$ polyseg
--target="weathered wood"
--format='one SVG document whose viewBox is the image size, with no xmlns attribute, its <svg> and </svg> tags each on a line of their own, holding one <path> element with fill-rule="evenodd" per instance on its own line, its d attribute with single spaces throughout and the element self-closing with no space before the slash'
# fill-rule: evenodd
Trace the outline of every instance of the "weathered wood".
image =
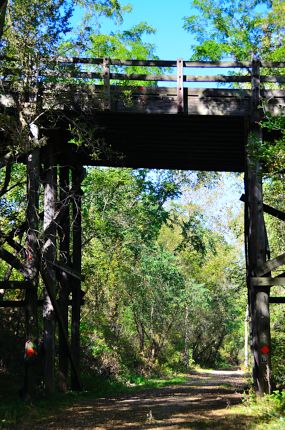
<svg viewBox="0 0 285 430">
<path fill-rule="evenodd" d="M 2 300 L 4 301 L 0 301 L 0 308 L 14 308 L 19 308 L 26 307 L 27 303 L 26 300 Z M 36 301 L 38 302 L 36 303 L 37 307 L 42 307 L 44 303 L 44 301 L 45 300 L 41 299 Z M 68 300 L 67 303 L 68 306 L 72 306 L 72 300 Z M 81 300 L 81 306 L 85 304 L 85 300 Z M 60 302 L 58 299 L 57 304 L 58 302 L 58 306 L 60 306 Z"/>
<path fill-rule="evenodd" d="M 74 384 L 76 384 L 76 389 L 81 391 L 82 387 L 80 375 L 75 357 L 73 355 L 68 339 L 68 333 L 66 332 L 64 323 L 62 319 L 61 310 L 56 298 L 54 290 L 54 285 L 51 281 L 51 277 L 47 276 L 48 272 L 45 269 L 41 272 L 44 283 L 49 295 L 53 308 L 55 312 L 58 323 L 63 337 L 73 373 L 72 373 Z"/>
<path fill-rule="evenodd" d="M 246 200 L 248 204 L 249 217 L 248 234 L 248 284 L 252 334 L 253 370 L 254 387 L 257 393 L 262 394 L 271 392 L 271 359 L 270 354 L 262 354 L 261 347 L 266 344 L 271 351 L 270 327 L 269 300 L 270 287 L 266 286 L 258 287 L 253 286 L 250 282 L 250 277 L 256 277 L 265 263 L 267 251 L 266 234 L 263 212 L 262 176 L 260 165 L 258 160 L 251 160 L 247 154 L 246 175 Z M 262 140 L 262 131 L 258 125 L 259 117 L 260 91 L 260 62 L 257 60 L 253 60 L 252 71 L 251 124 L 248 139 L 249 148 L 258 141 Z"/>
<path fill-rule="evenodd" d="M 55 268 L 60 270 L 60 271 L 65 273 L 70 276 L 78 280 L 81 280 L 81 276 L 77 271 L 61 262 L 51 261 L 46 259 L 47 262 Z"/>
<path fill-rule="evenodd" d="M 29 278 L 29 274 L 26 267 L 25 266 L 18 258 L 2 247 L 0 247 L 0 258 L 2 259 L 12 267 L 20 272 L 24 275 L 24 277 L 28 279 Z"/>
<path fill-rule="evenodd" d="M 270 272 L 271 271 L 276 269 L 281 266 L 285 264 L 285 253 L 273 259 L 267 261 L 261 266 L 257 272 L 257 275 L 260 276 L 264 275 Z"/>
<path fill-rule="evenodd" d="M 47 261 L 54 261 L 56 257 L 56 226 L 54 222 L 56 210 L 56 172 L 53 146 L 49 147 L 45 162 L 44 193 L 44 232 L 49 228 L 49 232 L 44 237 L 44 243 L 42 252 L 43 256 L 41 264 L 41 274 L 45 281 L 43 312 L 43 319 L 44 333 L 43 337 L 44 353 L 44 379 L 45 389 L 47 394 L 52 394 L 55 389 L 55 313 L 51 297 L 56 291 L 57 281 L 55 271 L 52 266 L 48 265 Z"/>
<path fill-rule="evenodd" d="M 258 277 L 251 277 L 250 281 L 252 286 L 260 287 L 265 286 L 285 286 L 285 276 L 284 278 L 280 277 L 260 277 L 256 276 Z"/>
<path fill-rule="evenodd" d="M 60 179 L 59 183 L 60 187 L 59 198 L 60 196 L 60 203 L 64 209 L 64 215 L 60 224 L 60 228 L 58 229 L 60 242 L 60 263 L 61 267 L 59 280 L 60 282 L 59 303 L 63 329 L 59 333 L 59 369 L 61 378 L 60 391 L 66 391 L 68 387 L 68 349 L 67 345 L 68 339 L 65 339 L 64 333 L 68 334 L 68 298 L 71 290 L 70 285 L 70 280 L 68 274 L 63 266 L 70 265 L 70 201 L 69 197 L 70 191 L 69 187 L 70 183 L 70 169 L 66 166 L 62 166 L 60 169 Z"/>
<path fill-rule="evenodd" d="M 3 290 L 9 289 L 7 290 L 16 289 L 26 289 L 31 288 L 32 285 L 31 282 L 27 281 L 0 281 L 0 289 L 5 289 Z"/>
<path fill-rule="evenodd" d="M 221 75 L 205 75 L 201 76 L 197 75 L 188 75 L 183 78 L 187 82 L 205 82 L 230 83 L 235 83 L 233 82 L 242 83 L 247 83 L 251 82 L 251 76 L 237 76 L 231 75 L 233 76 Z"/>
<path fill-rule="evenodd" d="M 263 211 L 268 214 L 273 216 L 283 221 L 285 221 L 285 212 L 283 212 L 271 206 L 264 203 L 263 204 Z M 243 193 L 240 198 L 240 201 L 245 202 L 245 196 Z"/>
<path fill-rule="evenodd" d="M 38 316 L 37 305 L 38 295 L 37 291 L 38 287 L 39 267 L 39 242 L 38 238 L 39 226 L 39 219 L 38 215 L 39 207 L 40 166 L 40 162 L 39 149 L 34 149 L 27 157 L 27 207 L 26 211 L 27 233 L 25 246 L 27 271 L 28 271 L 31 288 L 27 288 L 25 294 L 25 332 L 26 342 L 32 342 L 38 352 L 39 345 L 38 332 Z M 34 395 L 36 384 L 35 366 L 36 362 L 25 357 L 24 393 L 25 397 L 30 398 Z"/>
<path fill-rule="evenodd" d="M 251 68 L 252 63 L 247 61 L 241 62 L 217 61 L 218 62 L 210 61 L 184 61 L 185 67 L 208 68 Z M 157 67 L 176 67 L 176 60 L 132 60 L 110 59 L 110 64 L 118 66 L 134 66 Z M 102 65 L 102 58 L 66 57 L 60 57 L 50 57 L 42 58 L 42 62 L 43 61 L 47 63 L 52 62 L 69 64 L 67 63 L 76 64 L 87 64 Z M 282 63 L 271 63 L 267 62 L 262 64 L 266 67 L 282 67 Z"/>
<path fill-rule="evenodd" d="M 181 58 L 177 60 L 177 113 L 179 114 L 184 113 L 184 101 L 183 82 L 183 58 L 182 60 Z"/>
<path fill-rule="evenodd" d="M 253 62 L 247 61 L 185 61 L 184 64 L 185 67 L 210 68 L 251 68 Z M 168 67 L 176 67 L 176 60 L 132 60 L 110 59 L 110 64 L 120 66 L 125 66 Z M 50 62 L 78 64 L 91 64 L 98 65 L 102 64 L 102 58 L 74 57 L 65 57 L 60 56 L 56 57 L 45 57 L 40 60 L 48 63 Z M 279 62 L 261 61 L 261 66 L 265 68 L 285 68 L 285 62 Z M 17 58 L 11 58 L 9 59 L 15 61 Z M 7 57 L 0 58 L 3 59 Z"/>
<path fill-rule="evenodd" d="M 82 232 L 81 231 L 81 182 L 83 178 L 83 167 L 73 168 L 72 173 L 72 184 L 75 194 L 73 204 L 73 247 L 72 251 L 73 267 L 78 273 L 81 273 Z M 72 315 L 71 338 L 71 348 L 76 368 L 80 369 L 80 326 L 81 308 L 80 304 L 81 300 L 81 280 L 75 278 L 72 282 Z M 73 375 L 71 381 L 71 385 L 74 390 L 80 389 L 77 379 Z"/>
<path fill-rule="evenodd" d="M 276 304 L 281 304 L 285 303 L 285 297 L 272 297 L 272 295 L 269 299 L 269 303 Z"/>
<path fill-rule="evenodd" d="M 283 75 L 279 75 L 281 76 L 261 76 L 260 81 L 263 83 L 267 83 L 265 82 L 272 83 L 285 83 L 285 76 Z"/>
<path fill-rule="evenodd" d="M 103 61 L 103 69 L 104 89 L 104 110 L 110 110 L 111 108 L 111 101 L 110 82 L 111 77 L 110 72 L 110 62 L 109 58 L 105 57 Z"/>
</svg>

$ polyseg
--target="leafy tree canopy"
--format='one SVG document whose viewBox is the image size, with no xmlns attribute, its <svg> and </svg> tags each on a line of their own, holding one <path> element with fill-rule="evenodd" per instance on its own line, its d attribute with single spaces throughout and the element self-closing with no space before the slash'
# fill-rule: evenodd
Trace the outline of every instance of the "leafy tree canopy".
<svg viewBox="0 0 285 430">
<path fill-rule="evenodd" d="M 193 47 L 194 51 L 193 59 L 218 61 L 227 58 L 233 58 L 239 60 L 249 60 L 253 54 L 259 55 L 263 58 L 272 57 L 281 57 L 284 52 L 284 14 L 285 2 L 282 0 L 250 0 L 246 2 L 239 0 L 192 0 L 192 6 L 195 12 L 191 15 L 184 18 L 184 28 L 194 36 L 196 43 Z"/>
</svg>

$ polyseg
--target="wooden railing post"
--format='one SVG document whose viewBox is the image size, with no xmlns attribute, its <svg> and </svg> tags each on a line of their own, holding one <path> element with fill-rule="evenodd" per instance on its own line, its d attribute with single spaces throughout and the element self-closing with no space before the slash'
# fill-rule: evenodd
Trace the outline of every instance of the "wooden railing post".
<svg viewBox="0 0 285 430">
<path fill-rule="evenodd" d="M 183 81 L 183 60 L 184 59 L 180 58 L 178 59 L 177 60 L 177 113 L 179 114 L 184 112 L 184 100 Z"/>
<path fill-rule="evenodd" d="M 110 59 L 107 57 L 106 56 L 103 60 L 103 68 L 104 88 L 104 110 L 111 110 L 111 102 L 110 83 Z"/>
<path fill-rule="evenodd" d="M 270 333 L 269 298 L 270 287 L 254 286 L 251 282 L 251 278 L 257 276 L 266 261 L 267 249 L 267 242 L 263 210 L 262 173 L 259 161 L 251 156 L 252 147 L 259 145 L 262 138 L 262 131 L 259 122 L 260 117 L 259 113 L 260 93 L 260 60 L 254 59 L 252 63 L 252 91 L 251 112 L 246 159 L 245 185 L 248 217 L 247 235 L 248 235 L 248 265 L 247 270 L 248 274 L 247 278 L 249 293 L 253 362 L 253 376 L 255 389 L 259 394 L 270 393 L 271 389 L 271 371 L 270 352 L 271 348 Z"/>
</svg>

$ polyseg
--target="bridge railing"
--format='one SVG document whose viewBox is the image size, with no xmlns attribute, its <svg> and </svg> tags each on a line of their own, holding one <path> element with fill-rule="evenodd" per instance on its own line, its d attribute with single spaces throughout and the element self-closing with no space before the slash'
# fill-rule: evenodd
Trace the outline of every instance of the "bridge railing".
<svg viewBox="0 0 285 430">
<path fill-rule="evenodd" d="M 252 92 L 253 98 L 257 100 L 260 96 L 260 89 L 269 86 L 276 86 L 285 83 L 285 62 L 265 62 L 257 60 L 240 62 L 224 61 L 220 62 L 202 61 L 186 61 L 182 59 L 164 61 L 160 60 L 125 60 L 105 58 L 55 57 L 50 57 L 31 62 L 30 72 L 25 72 L 27 66 L 23 67 L 14 59 L 14 68 L 9 70 L 9 61 L 5 59 L 1 69 L 2 80 L 7 81 L 12 76 L 28 84 L 33 82 L 36 87 L 38 83 L 42 86 L 49 84 L 84 84 L 89 85 L 96 84 L 103 85 L 104 109 L 111 110 L 111 98 L 112 88 L 117 85 L 137 85 L 156 86 L 160 83 L 174 83 L 176 87 L 176 98 L 177 110 L 180 114 L 185 111 L 185 89 L 194 84 L 203 85 L 204 89 L 207 82 L 213 89 L 213 84 L 217 88 L 222 85 L 230 86 L 234 85 L 246 88 Z M 212 74 L 217 72 L 225 71 L 225 73 Z"/>
</svg>

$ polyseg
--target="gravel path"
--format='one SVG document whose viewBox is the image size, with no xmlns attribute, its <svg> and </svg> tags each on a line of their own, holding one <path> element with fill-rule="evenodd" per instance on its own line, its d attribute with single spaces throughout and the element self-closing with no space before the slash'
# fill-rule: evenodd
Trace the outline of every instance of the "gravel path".
<svg viewBox="0 0 285 430">
<path fill-rule="evenodd" d="M 234 415 L 230 409 L 231 405 L 239 404 L 242 399 L 242 392 L 245 386 L 244 375 L 239 371 L 213 371 L 209 373 L 198 373 L 189 375 L 185 383 L 157 389 L 151 389 L 114 398 L 91 399 L 83 399 L 78 403 L 66 409 L 59 414 L 34 425 L 29 425 L 29 430 L 101 430 L 146 429 L 150 430 L 163 429 L 171 430 L 194 429 L 215 429 L 219 430 L 248 429 L 250 417 Z"/>
</svg>

